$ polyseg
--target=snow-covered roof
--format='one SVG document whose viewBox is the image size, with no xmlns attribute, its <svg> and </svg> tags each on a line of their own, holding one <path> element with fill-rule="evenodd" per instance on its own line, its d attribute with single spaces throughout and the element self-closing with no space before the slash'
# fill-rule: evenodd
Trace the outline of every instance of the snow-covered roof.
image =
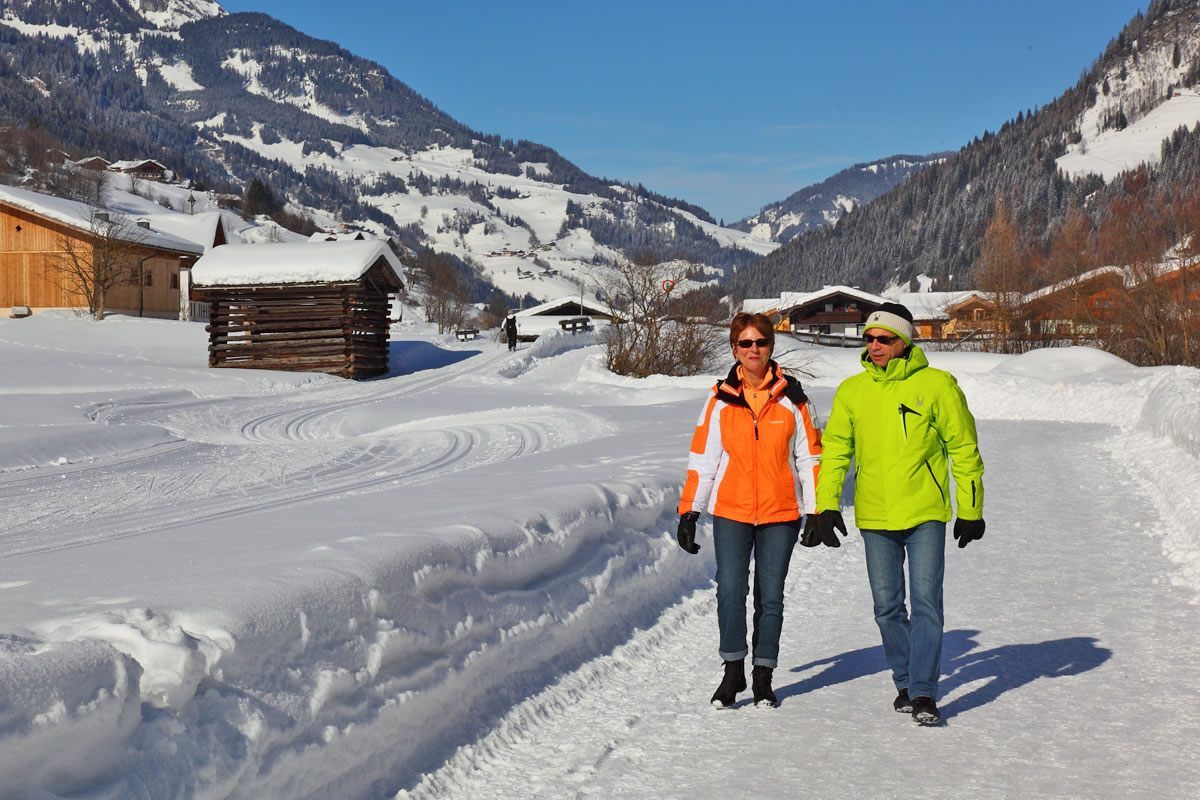
<svg viewBox="0 0 1200 800">
<path fill-rule="evenodd" d="M 165 213 L 146 216 L 153 227 L 158 228 L 170 234 L 203 246 L 205 253 L 212 249 L 216 237 L 217 225 L 221 222 L 223 211 L 214 210 L 193 214 Z"/>
<path fill-rule="evenodd" d="M 317 242 L 320 241 L 359 241 L 376 238 L 362 231 L 338 232 L 325 232 L 319 231 L 311 234 L 309 241 Z"/>
<path fill-rule="evenodd" d="M 355 282 L 383 257 L 398 281 L 402 282 L 403 267 L 385 242 L 376 240 L 367 241 L 272 243 L 215 248 L 198 260 L 192 271 L 193 282 L 198 286 L 230 286 Z"/>
<path fill-rule="evenodd" d="M 602 315 L 614 317 L 618 316 L 617 312 L 604 305 L 588 299 L 581 300 L 578 296 L 564 296 L 518 312 L 515 316 L 522 317 L 541 315 L 547 315 L 563 305 L 572 304 L 583 307 L 585 313 Z"/>
<path fill-rule="evenodd" d="M 780 298 L 748 298 L 744 300 L 741 306 L 741 311 L 745 313 L 763 313 L 767 311 L 779 309 L 780 305 Z"/>
<path fill-rule="evenodd" d="M 150 167 L 165 171 L 166 167 L 157 161 L 150 159 L 138 159 L 136 160 L 125 160 L 113 162 L 109 165 L 109 170 L 124 172 L 141 168 Z"/>
<path fill-rule="evenodd" d="M 790 309 L 816 301 L 837 294 L 843 294 L 853 298 L 877 305 L 887 302 L 886 298 L 860 290 L 856 288 L 842 285 L 830 285 L 818 290 L 806 293 L 785 292 L 780 295 L 779 309 Z"/>
<path fill-rule="evenodd" d="M 92 232 L 92 221 L 96 209 L 83 202 L 61 198 L 7 185 L 0 185 L 0 201 L 88 233 Z M 194 241 L 159 230 L 153 224 L 148 228 L 137 226 L 130 216 L 128 224 L 114 230 L 114 235 L 123 240 L 147 247 L 198 256 L 204 252 L 204 247 Z"/>
<path fill-rule="evenodd" d="M 951 306 L 955 305 L 972 296 L 985 297 L 985 293 L 978 290 L 965 290 L 963 291 L 903 293 L 891 293 L 886 296 L 888 300 L 898 303 L 904 306 L 912 313 L 915 320 L 948 319 L 947 309 Z"/>
</svg>

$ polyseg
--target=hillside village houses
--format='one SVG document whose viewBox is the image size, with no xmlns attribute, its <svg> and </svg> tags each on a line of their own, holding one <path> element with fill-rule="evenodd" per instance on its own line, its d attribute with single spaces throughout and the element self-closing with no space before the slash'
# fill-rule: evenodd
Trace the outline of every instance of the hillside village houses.
<svg viewBox="0 0 1200 800">
<path fill-rule="evenodd" d="M 959 337 L 964 331 L 976 330 L 959 316 L 966 312 L 974 312 L 976 302 L 984 302 L 989 316 L 992 305 L 981 291 L 903 293 L 891 292 L 881 295 L 842 285 L 828 285 L 819 290 L 808 292 L 784 292 L 777 298 L 746 299 L 741 307 L 743 311 L 765 314 L 776 321 L 776 330 L 804 336 L 826 343 L 844 342 L 857 344 L 862 335 L 866 318 L 886 302 L 901 302 L 913 313 L 918 339 L 935 340 Z"/>
<path fill-rule="evenodd" d="M 790 333 L 826 344 L 858 344 L 866 317 L 883 302 L 900 302 L 912 312 L 919 340 L 960 342 L 1006 335 L 1039 344 L 1092 342 L 1130 323 L 1136 307 L 1157 303 L 1165 306 L 1158 311 L 1169 316 L 1183 309 L 1182 327 L 1200 341 L 1200 285 L 1200 258 L 1167 254 L 1163 261 L 1146 268 L 1107 266 L 1022 294 L 997 295 L 980 290 L 871 294 L 849 286 L 826 286 L 814 292 L 783 292 L 779 297 L 746 299 L 741 310 L 765 314 L 774 320 L 777 331 Z M 998 298 L 1007 305 L 1008 320 L 1001 320 L 996 307 Z"/>
</svg>

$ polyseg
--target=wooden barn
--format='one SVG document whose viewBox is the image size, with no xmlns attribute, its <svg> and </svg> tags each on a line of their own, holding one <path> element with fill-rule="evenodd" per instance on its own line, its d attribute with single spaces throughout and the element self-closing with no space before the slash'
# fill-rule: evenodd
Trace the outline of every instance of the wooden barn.
<svg viewBox="0 0 1200 800">
<path fill-rule="evenodd" d="M 179 272 L 204 252 L 204 248 L 192 241 L 158 229 L 145 220 L 127 218 L 120 224 L 97 226 L 98 211 L 85 204 L 14 187 L 0 185 L 0 310 L 23 305 L 34 310 L 49 308 L 88 308 L 87 296 L 64 274 L 63 266 L 68 250 L 81 255 L 102 247 L 121 250 L 116 254 L 126 274 L 121 283 L 106 293 L 105 306 L 108 312 L 164 317 L 177 317 L 180 306 Z M 108 242 L 97 242 L 98 230 L 107 235 Z"/>
<path fill-rule="evenodd" d="M 263 244 L 215 248 L 200 259 L 192 270 L 192 299 L 209 303 L 209 366 L 321 372 L 353 379 L 374 377 L 388 372 L 389 304 L 392 295 L 403 290 L 402 265 L 384 241 L 339 241 L 314 243 Z"/>
</svg>

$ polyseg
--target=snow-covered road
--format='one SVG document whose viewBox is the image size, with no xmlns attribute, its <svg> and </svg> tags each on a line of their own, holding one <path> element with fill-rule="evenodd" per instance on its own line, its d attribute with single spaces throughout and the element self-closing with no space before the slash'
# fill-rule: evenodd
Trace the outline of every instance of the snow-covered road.
<svg viewBox="0 0 1200 800">
<path fill-rule="evenodd" d="M 989 479 L 988 534 L 965 550 L 951 546 L 947 567 L 947 633 L 943 658 L 942 729 L 923 729 L 891 710 L 892 689 L 872 618 L 861 543 L 854 533 L 841 550 L 797 548 L 789 578 L 787 617 L 776 684 L 782 703 L 777 711 L 756 710 L 745 696 L 733 711 L 710 710 L 705 701 L 719 680 L 714 600 L 710 589 L 696 592 L 611 655 L 593 661 L 514 709 L 486 739 L 461 749 L 451 761 L 400 798 L 792 798 L 932 797 L 937 798 L 1193 798 L 1200 795 L 1200 682 L 1196 681 L 1200 611 L 1194 591 L 1163 579 L 1173 570 L 1159 543 L 1166 525 L 1128 471 L 1155 467 L 1123 458 L 1125 436 L 1109 426 L 1038 422 L 984 421 L 979 425 Z"/>
<path fill-rule="evenodd" d="M 839 550 L 796 550 L 778 684 L 781 709 L 713 711 L 706 703 L 719 674 L 707 530 L 699 558 L 684 555 L 673 543 L 674 511 L 692 422 L 712 378 L 627 380 L 608 373 L 587 340 L 552 336 L 512 356 L 492 342 L 461 344 L 415 325 L 396 330 L 392 375 L 360 384 L 300 374 L 206 369 L 202 326 L 151 320 L 86 321 L 45 315 L 0 326 L 0 653 L 0 799 L 153 800 L 642 797 L 891 797 L 1189 798 L 1200 792 L 1195 633 L 1200 627 L 1199 372 L 1135 369 L 1107 355 L 1079 348 L 1014 357 L 942 353 L 933 362 L 957 373 L 978 418 L 987 466 L 989 532 L 982 542 L 949 553 L 943 728 L 922 731 L 894 712 L 870 611 L 860 540 Z M 823 410 L 838 382 L 855 369 L 854 352 L 801 348 L 787 355 L 812 373 L 804 381 Z"/>
</svg>

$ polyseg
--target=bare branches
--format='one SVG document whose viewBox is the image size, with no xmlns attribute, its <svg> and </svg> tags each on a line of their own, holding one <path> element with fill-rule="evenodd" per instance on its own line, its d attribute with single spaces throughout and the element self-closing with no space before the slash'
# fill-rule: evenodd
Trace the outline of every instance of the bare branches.
<svg viewBox="0 0 1200 800">
<path fill-rule="evenodd" d="M 461 274 L 445 255 L 425 250 L 418 258 L 413 273 L 414 282 L 424 291 L 427 320 L 437 324 L 439 334 L 460 327 L 466 320 L 468 311 L 471 307 L 469 287 Z"/>
<path fill-rule="evenodd" d="M 51 263 L 62 287 L 85 298 L 90 312 L 96 320 L 104 320 L 108 293 L 117 286 L 136 282 L 138 278 L 139 251 L 145 237 L 140 228 L 121 215 L 93 206 L 90 210 L 87 232 L 83 234 L 60 233 L 57 237 L 57 252 Z"/>
<path fill-rule="evenodd" d="M 1200 366 L 1200 183 L 1181 189 L 1168 187 L 1155 190 L 1148 186 L 1142 170 L 1126 176 L 1126 194 L 1111 203 L 1095 227 L 1083 212 L 1074 208 L 1043 252 L 1020 247 L 1021 232 L 1001 202 L 986 233 L 976 278 L 994 295 L 997 311 L 996 331 L 984 346 L 1004 352 L 1021 352 L 1032 347 L 1071 342 L 1098 346 L 1139 365 L 1183 364 Z M 1044 288 L 1022 296 L 1028 289 L 1024 278 L 1037 274 Z"/>
<path fill-rule="evenodd" d="M 622 317 L 603 333 L 607 366 L 613 373 L 635 377 L 644 377 L 656 374 L 680 376 L 702 373 L 720 342 L 723 330 L 711 322 L 712 311 L 700 296 L 689 297 L 682 303 L 672 298 L 673 290 L 683 278 L 684 266 L 677 262 L 660 263 L 652 256 L 643 256 L 618 265 L 616 281 L 605 292 Z"/>
</svg>

